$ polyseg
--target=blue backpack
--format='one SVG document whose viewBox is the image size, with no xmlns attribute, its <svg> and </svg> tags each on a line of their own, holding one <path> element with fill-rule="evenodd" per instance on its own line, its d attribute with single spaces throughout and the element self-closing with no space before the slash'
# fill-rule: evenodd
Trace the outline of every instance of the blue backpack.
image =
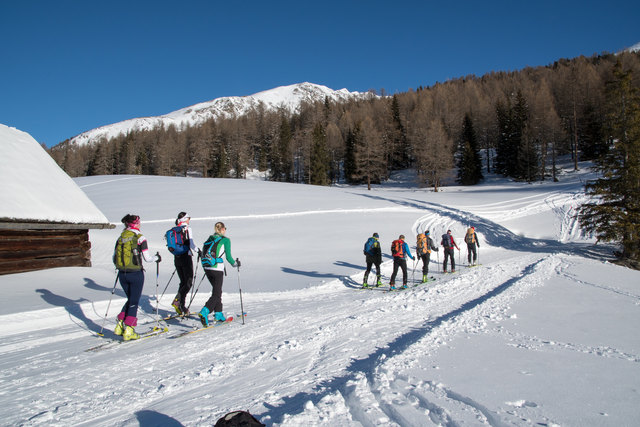
<svg viewBox="0 0 640 427">
<path fill-rule="evenodd" d="M 177 226 L 172 228 L 165 233 L 165 237 L 168 249 L 173 255 L 177 256 L 185 254 L 189 251 L 189 244 L 185 234 L 186 234 L 181 226 Z"/>
<path fill-rule="evenodd" d="M 222 263 L 225 261 L 221 258 L 216 257 L 218 244 L 222 240 L 222 236 L 215 236 L 211 235 L 203 245 L 202 252 L 202 256 L 201 261 L 203 268 L 211 267 L 215 267 L 218 263 Z"/>
<path fill-rule="evenodd" d="M 370 237 L 366 242 L 364 246 L 364 253 L 370 255 L 374 255 L 374 246 L 376 242 L 376 240 L 374 237 Z"/>
</svg>

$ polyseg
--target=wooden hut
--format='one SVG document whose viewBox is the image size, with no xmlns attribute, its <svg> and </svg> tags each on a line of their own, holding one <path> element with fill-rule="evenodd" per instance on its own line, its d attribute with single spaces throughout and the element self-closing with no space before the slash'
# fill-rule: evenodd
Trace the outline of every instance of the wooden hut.
<svg viewBox="0 0 640 427">
<path fill-rule="evenodd" d="M 91 266 L 91 244 L 89 240 L 89 229 L 115 228 L 66 173 L 62 170 L 42 147 L 28 134 L 0 124 L 0 180 L 2 187 L 0 194 L 0 275 L 59 267 L 80 266 Z"/>
</svg>

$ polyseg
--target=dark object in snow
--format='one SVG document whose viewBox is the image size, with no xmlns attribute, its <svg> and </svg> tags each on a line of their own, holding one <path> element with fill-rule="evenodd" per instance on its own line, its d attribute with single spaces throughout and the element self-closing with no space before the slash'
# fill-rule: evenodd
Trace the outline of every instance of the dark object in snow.
<svg viewBox="0 0 640 427">
<path fill-rule="evenodd" d="M 265 425 L 260 422 L 254 417 L 249 413 L 245 411 L 235 411 L 227 414 L 218 420 L 214 426 L 215 427 L 257 427 L 259 426 L 264 427 Z"/>
</svg>

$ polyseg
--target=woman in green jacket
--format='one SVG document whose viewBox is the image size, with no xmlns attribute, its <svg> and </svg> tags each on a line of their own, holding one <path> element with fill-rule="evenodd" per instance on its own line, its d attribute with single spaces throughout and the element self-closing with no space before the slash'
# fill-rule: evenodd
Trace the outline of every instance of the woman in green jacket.
<svg viewBox="0 0 640 427">
<path fill-rule="evenodd" d="M 212 295 L 201 310 L 199 316 L 203 326 L 209 326 L 209 322 L 208 315 L 213 312 L 215 321 L 224 322 L 226 318 L 223 313 L 222 294 L 222 290 L 225 268 L 225 259 L 234 267 L 240 267 L 240 262 L 238 259 L 234 260 L 231 251 L 231 243 L 229 238 L 225 236 L 226 230 L 224 223 L 220 222 L 215 224 L 215 231 L 214 235 L 210 236 L 203 246 L 202 264 L 206 275 L 212 286 Z"/>
</svg>

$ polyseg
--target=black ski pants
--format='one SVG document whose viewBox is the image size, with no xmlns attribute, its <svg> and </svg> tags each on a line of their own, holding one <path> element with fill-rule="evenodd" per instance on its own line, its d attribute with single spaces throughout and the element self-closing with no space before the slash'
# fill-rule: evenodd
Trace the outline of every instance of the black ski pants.
<svg viewBox="0 0 640 427">
<path fill-rule="evenodd" d="M 422 270 L 423 275 L 428 275 L 429 266 L 430 258 L 430 254 L 428 251 L 427 253 L 421 254 L 419 256 L 423 263 Z"/>
<path fill-rule="evenodd" d="M 209 313 L 222 312 L 223 308 L 222 299 L 222 290 L 224 275 L 224 271 L 212 270 L 205 270 L 205 273 L 212 286 L 212 294 L 208 301 L 207 301 L 205 305 L 209 310 Z"/>
<path fill-rule="evenodd" d="M 380 268 L 381 262 L 380 257 L 376 257 L 371 255 L 366 255 L 366 269 L 364 277 L 364 282 L 367 283 L 368 277 L 371 271 L 373 265 L 375 265 L 377 278 L 379 279 L 381 275 Z"/>
<path fill-rule="evenodd" d="M 451 262 L 451 271 L 455 271 L 455 263 L 454 248 L 445 248 L 444 250 L 443 271 L 444 272 L 446 272 L 447 268 L 447 261 L 450 256 Z"/>
<path fill-rule="evenodd" d="M 407 266 L 406 259 L 399 257 L 394 257 L 393 272 L 390 280 L 390 284 L 394 286 L 399 267 L 402 271 L 403 275 L 403 284 L 406 285 L 407 283 Z"/>
<path fill-rule="evenodd" d="M 472 255 L 474 264 L 477 260 L 477 256 L 476 245 L 475 243 L 471 244 L 467 244 L 468 254 L 468 263 L 471 264 L 472 260 Z"/>
<path fill-rule="evenodd" d="M 193 273 L 194 275 L 192 256 L 187 254 L 176 257 L 174 263 L 180 280 L 178 292 L 177 296 L 179 299 L 181 307 L 185 307 L 186 296 L 192 287 L 193 283 Z"/>
</svg>

